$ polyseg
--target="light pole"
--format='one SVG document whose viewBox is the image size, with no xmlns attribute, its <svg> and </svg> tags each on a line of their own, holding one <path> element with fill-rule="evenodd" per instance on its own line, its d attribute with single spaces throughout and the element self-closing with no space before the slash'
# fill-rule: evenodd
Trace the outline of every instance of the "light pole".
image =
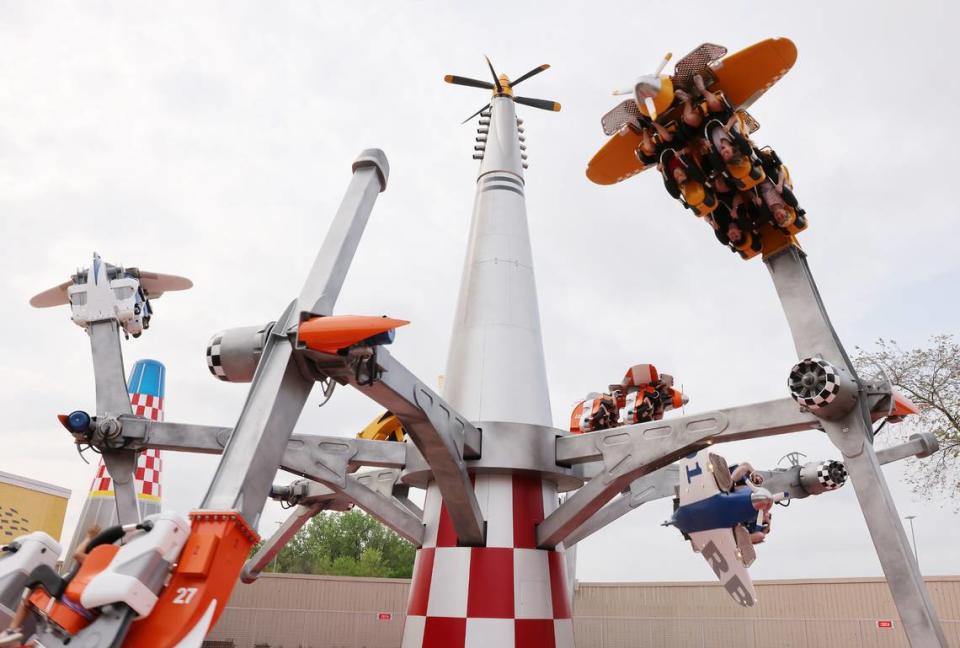
<svg viewBox="0 0 960 648">
<path fill-rule="evenodd" d="M 913 520 L 918 516 L 914 515 L 909 515 L 904 517 L 909 521 L 911 530 L 911 535 L 913 543 L 913 547 L 915 558 L 919 566 L 919 564 L 914 528 Z"/>
</svg>

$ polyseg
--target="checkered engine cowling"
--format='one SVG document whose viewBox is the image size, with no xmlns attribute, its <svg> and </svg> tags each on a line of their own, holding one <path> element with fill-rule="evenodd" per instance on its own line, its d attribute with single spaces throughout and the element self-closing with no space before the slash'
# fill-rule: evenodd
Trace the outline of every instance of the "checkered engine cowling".
<svg viewBox="0 0 960 648">
<path fill-rule="evenodd" d="M 222 343 L 223 333 L 222 332 L 213 336 L 208 343 L 206 351 L 206 359 L 208 368 L 213 376 L 224 381 L 228 381 L 228 379 L 222 365 Z"/>
<path fill-rule="evenodd" d="M 824 460 L 826 461 L 808 463 L 802 466 L 800 474 L 800 483 L 804 490 L 811 495 L 815 495 L 838 489 L 846 483 L 847 473 L 843 462 L 835 460 Z"/>
<path fill-rule="evenodd" d="M 260 358 L 267 335 L 272 327 L 272 323 L 266 325 L 243 327 L 224 330 L 211 338 L 206 349 L 206 358 L 207 366 L 212 375 L 222 381 L 246 383 L 252 381 Z"/>
<path fill-rule="evenodd" d="M 802 360 L 792 368 L 788 380 L 788 385 L 792 397 L 801 405 L 811 410 L 817 410 L 828 406 L 837 398 L 841 388 L 841 381 L 838 370 L 831 364 L 821 358 L 814 357 Z"/>
<path fill-rule="evenodd" d="M 847 476 L 847 472 L 843 463 L 839 461 L 825 461 L 820 464 L 817 475 L 818 480 L 825 490 L 834 490 L 841 487 L 845 483 Z"/>
</svg>

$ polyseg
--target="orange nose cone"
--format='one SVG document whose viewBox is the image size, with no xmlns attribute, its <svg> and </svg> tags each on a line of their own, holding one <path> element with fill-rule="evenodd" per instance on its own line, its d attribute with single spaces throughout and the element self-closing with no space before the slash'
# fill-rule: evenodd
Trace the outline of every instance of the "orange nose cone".
<svg viewBox="0 0 960 648">
<path fill-rule="evenodd" d="M 387 332 L 408 324 L 409 321 L 376 316 L 342 315 L 344 316 L 315 317 L 302 323 L 299 328 L 298 338 L 309 349 L 332 354 L 379 334 Z"/>
<path fill-rule="evenodd" d="M 671 388 L 672 401 L 672 405 L 674 409 L 680 409 L 683 405 L 683 395 L 681 391 Z"/>
<path fill-rule="evenodd" d="M 919 413 L 919 408 L 902 394 L 893 389 L 892 393 L 894 401 L 894 406 L 893 411 L 889 416 L 897 417 L 901 417 L 909 415 L 914 415 Z"/>
</svg>

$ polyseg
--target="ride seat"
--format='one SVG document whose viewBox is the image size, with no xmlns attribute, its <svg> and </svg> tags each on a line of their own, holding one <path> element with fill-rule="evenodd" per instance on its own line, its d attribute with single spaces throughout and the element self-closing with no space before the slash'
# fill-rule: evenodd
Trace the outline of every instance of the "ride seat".
<svg viewBox="0 0 960 648">
<path fill-rule="evenodd" d="M 751 189 L 766 179 L 766 175 L 762 168 L 759 164 L 754 164 L 754 160 L 749 156 L 744 155 L 739 164 L 734 164 L 729 162 L 725 163 L 727 171 L 733 180 L 739 190 L 744 191 Z"/>
<path fill-rule="evenodd" d="M 803 231 L 807 228 L 807 221 L 805 217 L 798 215 L 795 209 L 788 205 L 785 208 L 789 216 L 787 222 L 782 226 L 776 226 L 782 231 L 790 235 L 795 235 Z"/>
<path fill-rule="evenodd" d="M 680 190 L 684 201 L 699 218 L 710 213 L 716 208 L 718 203 L 714 194 L 706 187 L 702 183 L 694 181 L 685 181 L 680 186 Z"/>
<path fill-rule="evenodd" d="M 96 612 L 86 610 L 79 603 L 82 592 L 93 578 L 105 570 L 116 555 L 120 547 L 111 544 L 99 545 L 91 550 L 73 576 L 67 576 L 68 582 L 61 598 L 55 598 L 42 587 L 34 590 L 29 597 L 29 603 L 35 610 L 68 634 L 74 635 L 96 618 Z"/>
</svg>

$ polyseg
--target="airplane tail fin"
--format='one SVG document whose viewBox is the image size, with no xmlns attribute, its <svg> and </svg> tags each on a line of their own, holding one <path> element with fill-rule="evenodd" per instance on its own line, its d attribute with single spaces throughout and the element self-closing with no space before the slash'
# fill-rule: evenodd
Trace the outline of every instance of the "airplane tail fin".
<svg viewBox="0 0 960 648">
<path fill-rule="evenodd" d="M 83 539 L 90 528 L 96 526 L 102 529 L 117 523 L 117 515 L 115 503 L 113 482 L 102 459 L 100 460 L 65 559 L 66 564 L 71 563 L 78 543 Z M 165 366 L 157 360 L 138 360 L 134 365 L 128 381 L 128 387 L 133 413 L 154 421 L 162 421 L 164 414 L 165 380 Z M 139 454 L 134 477 L 141 518 L 160 512 L 162 458 L 159 450 L 149 449 Z"/>
</svg>

